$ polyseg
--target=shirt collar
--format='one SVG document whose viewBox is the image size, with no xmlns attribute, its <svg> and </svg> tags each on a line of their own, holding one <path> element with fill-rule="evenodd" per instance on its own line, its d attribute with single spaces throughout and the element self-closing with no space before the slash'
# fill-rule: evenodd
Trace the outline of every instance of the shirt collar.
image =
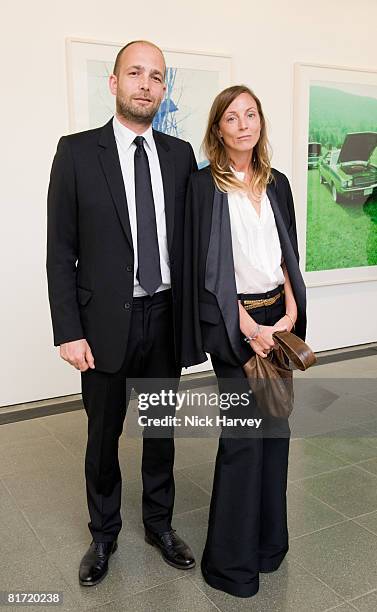
<svg viewBox="0 0 377 612">
<path fill-rule="evenodd" d="M 114 134 L 117 141 L 121 145 L 124 150 L 128 150 L 132 144 L 137 134 L 121 123 L 118 118 L 114 114 L 113 120 L 113 124 Z M 147 144 L 152 151 L 154 147 L 154 142 L 152 125 L 150 125 L 146 131 L 140 135 L 144 137 Z"/>
</svg>

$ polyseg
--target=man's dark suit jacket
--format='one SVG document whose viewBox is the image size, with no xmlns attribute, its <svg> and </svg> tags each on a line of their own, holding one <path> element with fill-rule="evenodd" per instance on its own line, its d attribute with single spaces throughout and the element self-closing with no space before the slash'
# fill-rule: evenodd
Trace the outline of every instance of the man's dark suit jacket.
<svg viewBox="0 0 377 612">
<path fill-rule="evenodd" d="M 124 359 L 131 317 L 134 274 L 134 261 L 132 239 L 124 183 L 111 119 L 106 125 L 100 128 L 63 137 L 59 141 L 51 172 L 48 201 L 47 275 L 55 345 L 85 338 L 91 347 L 97 370 L 112 373 L 120 368 Z M 153 131 L 160 163 L 164 190 L 168 248 L 169 253 L 173 302 L 176 359 L 179 363 L 181 332 L 183 240 L 184 206 L 187 184 L 190 175 L 197 167 L 191 145 L 185 141 Z"/>
<path fill-rule="evenodd" d="M 185 296 L 183 304 L 182 351 L 181 364 L 186 367 L 206 361 L 206 352 L 215 355 L 227 363 L 234 365 L 242 365 L 253 355 L 249 346 L 244 342 L 239 326 L 239 317 L 232 248 L 229 210 L 227 194 L 221 192 L 215 188 L 210 168 L 206 167 L 192 175 L 189 182 L 186 205 L 185 230 L 184 274 Z M 283 256 L 289 275 L 298 310 L 298 317 L 293 331 L 301 338 L 305 340 L 306 326 L 306 289 L 299 267 L 299 259 L 295 215 L 292 195 L 288 179 L 283 173 L 273 169 L 273 180 L 267 187 L 267 192 L 275 218 Z"/>
</svg>

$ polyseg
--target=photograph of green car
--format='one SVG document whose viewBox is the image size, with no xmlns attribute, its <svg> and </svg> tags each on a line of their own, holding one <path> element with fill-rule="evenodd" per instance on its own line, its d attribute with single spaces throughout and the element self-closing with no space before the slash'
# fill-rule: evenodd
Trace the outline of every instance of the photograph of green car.
<svg viewBox="0 0 377 612">
<path fill-rule="evenodd" d="M 307 206 L 306 242 L 306 263 L 305 268 L 307 272 L 377 265 L 377 86 L 318 82 L 310 83 L 309 130 L 308 139 Z M 311 164 L 311 156 L 320 148 L 321 152 L 317 161 Z"/>
<path fill-rule="evenodd" d="M 341 149 L 333 149 L 327 152 L 319 161 L 319 175 L 320 183 L 327 183 L 331 189 L 333 200 L 338 203 L 343 201 L 343 195 L 364 203 L 377 187 L 377 166 L 369 162 L 370 157 L 377 145 L 377 132 L 361 132 L 347 134 Z"/>
</svg>

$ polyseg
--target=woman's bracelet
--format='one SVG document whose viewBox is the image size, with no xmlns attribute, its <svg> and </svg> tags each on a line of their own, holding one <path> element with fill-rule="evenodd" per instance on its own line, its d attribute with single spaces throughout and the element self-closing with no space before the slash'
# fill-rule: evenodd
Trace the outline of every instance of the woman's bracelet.
<svg viewBox="0 0 377 612">
<path fill-rule="evenodd" d="M 293 327 L 295 324 L 291 316 L 287 313 L 285 313 L 285 316 L 289 318 L 292 324 Z"/>
<path fill-rule="evenodd" d="M 259 334 L 260 332 L 260 325 L 258 324 L 256 324 L 256 329 L 253 335 L 254 336 L 245 336 L 244 338 L 245 342 L 250 343 L 250 341 L 254 340 Z"/>
</svg>

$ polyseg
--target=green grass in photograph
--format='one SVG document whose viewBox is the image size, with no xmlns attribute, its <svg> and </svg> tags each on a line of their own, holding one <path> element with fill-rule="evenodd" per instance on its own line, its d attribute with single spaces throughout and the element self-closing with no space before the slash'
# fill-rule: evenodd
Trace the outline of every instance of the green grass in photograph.
<svg viewBox="0 0 377 612">
<path fill-rule="evenodd" d="M 318 170 L 308 170 L 307 234 L 306 253 L 306 271 L 315 271 L 364 266 L 377 265 L 377 194 L 373 195 L 365 204 L 359 202 L 347 200 L 340 204 L 334 202 L 328 185 L 320 184 Z"/>
</svg>

